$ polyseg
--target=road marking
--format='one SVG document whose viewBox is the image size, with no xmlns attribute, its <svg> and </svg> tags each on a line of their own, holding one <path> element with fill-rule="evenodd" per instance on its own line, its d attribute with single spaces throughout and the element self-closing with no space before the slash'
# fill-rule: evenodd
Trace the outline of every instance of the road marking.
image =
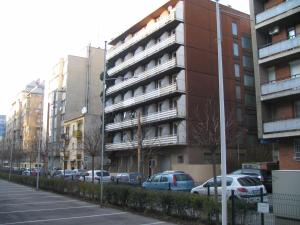
<svg viewBox="0 0 300 225">
<path fill-rule="evenodd" d="M 60 208 L 46 209 L 36 209 L 30 210 L 14 211 L 9 211 L 5 212 L 3 211 L 1 212 L 0 210 L 0 214 L 18 213 L 28 212 L 32 212 L 47 211 L 61 210 L 74 209 L 82 208 L 86 208 L 99 207 L 95 205 L 90 206 L 88 205 L 89 206 L 85 206 L 69 207 Z"/>
<path fill-rule="evenodd" d="M 34 223 L 45 222 L 58 221 L 62 220 L 66 220 L 79 219 L 84 218 L 101 217 L 108 216 L 119 215 L 126 214 L 126 212 L 121 212 L 119 213 L 103 214 L 92 215 L 88 216 L 71 217 L 60 218 L 50 219 L 38 220 L 26 221 L 18 222 L 14 222 L 2 224 L 2 225 L 6 225 L 23 224 Z"/>
<path fill-rule="evenodd" d="M 166 222 L 159 221 L 161 222 L 156 222 L 144 224 L 139 224 L 142 225 L 151 225 L 160 224 L 164 224 Z"/>
<path fill-rule="evenodd" d="M 57 203 L 72 202 L 79 201 L 77 200 L 69 200 L 67 201 L 56 201 L 48 202 L 50 201 L 44 202 L 38 202 L 24 203 L 20 203 L 4 204 L 0 206 L 5 206 L 20 205 L 30 205 L 28 204 L 36 205 L 48 203 L 47 204 Z"/>
</svg>

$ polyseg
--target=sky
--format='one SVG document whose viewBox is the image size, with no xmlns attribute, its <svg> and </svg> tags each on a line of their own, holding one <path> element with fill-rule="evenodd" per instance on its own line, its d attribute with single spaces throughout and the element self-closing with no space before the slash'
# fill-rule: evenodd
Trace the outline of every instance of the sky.
<svg viewBox="0 0 300 225">
<path fill-rule="evenodd" d="M 85 56 L 86 52 L 86 47 L 90 42 L 92 46 L 104 48 L 104 41 L 108 41 L 115 37 L 165 3 L 168 0 L 25 0 L 0 0 L 0 114 L 8 114 L 12 102 L 16 95 L 30 82 L 37 79 L 45 80 L 52 74 L 52 69 L 59 59 L 68 55 L 74 55 Z M 219 0 L 221 4 L 227 5 L 244 12 L 249 13 L 249 5 L 248 0 Z"/>
</svg>

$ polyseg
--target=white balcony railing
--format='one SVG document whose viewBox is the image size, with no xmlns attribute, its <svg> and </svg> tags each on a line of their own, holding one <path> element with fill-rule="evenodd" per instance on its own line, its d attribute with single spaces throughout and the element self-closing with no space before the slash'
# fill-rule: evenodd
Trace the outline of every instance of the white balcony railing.
<svg viewBox="0 0 300 225">
<path fill-rule="evenodd" d="M 263 84 L 261 87 L 261 94 L 262 96 L 267 95 L 283 92 L 300 88 L 300 77 L 296 77 L 292 78 L 278 81 L 275 81 L 267 84 Z"/>
<path fill-rule="evenodd" d="M 123 89 L 131 86 L 147 79 L 154 77 L 164 71 L 166 71 L 176 66 L 176 60 L 174 57 L 173 59 L 165 63 L 155 67 L 140 74 L 135 77 L 130 78 L 109 88 L 107 90 L 106 94 L 108 95 L 119 91 Z"/>
<path fill-rule="evenodd" d="M 170 109 L 172 110 L 168 110 L 161 112 L 154 113 L 146 116 L 141 117 L 140 122 L 141 120 L 141 124 L 146 124 L 159 121 L 162 121 L 178 117 L 177 109 Z M 106 127 L 106 131 L 111 131 L 119 129 L 124 129 L 130 127 L 137 126 L 138 122 L 138 119 L 136 118 L 133 119 L 109 124 Z"/>
<path fill-rule="evenodd" d="M 259 57 L 260 59 L 276 54 L 286 51 L 296 48 L 300 46 L 300 35 L 294 38 L 287 40 L 282 41 L 271 45 L 263 48 L 259 49 Z"/>
<path fill-rule="evenodd" d="M 256 22 L 257 24 L 262 22 L 279 15 L 289 11 L 292 9 L 300 6 L 300 1 L 298 0 L 291 0 L 284 2 L 273 7 L 263 12 L 256 15 Z"/>
<path fill-rule="evenodd" d="M 293 118 L 295 119 L 290 119 L 277 121 L 271 122 L 265 122 L 264 125 L 264 133 L 274 133 L 291 131 L 296 130 L 300 130 L 300 118 Z"/>
<path fill-rule="evenodd" d="M 108 106 L 105 107 L 105 113 L 107 113 L 124 108 L 128 107 L 154 99 L 156 98 L 165 96 L 175 92 L 178 91 L 176 82 L 174 84 L 161 88 L 155 90 L 146 94 L 131 98 L 127 100 Z"/>
<path fill-rule="evenodd" d="M 180 143 L 178 138 L 177 135 L 169 135 L 171 136 L 166 136 L 158 137 L 150 139 L 145 139 L 142 141 L 142 145 L 143 147 L 160 146 L 173 145 L 182 144 L 186 144 L 184 143 Z M 110 144 L 106 144 L 106 150 L 109 151 L 113 151 L 125 149 L 136 149 L 138 144 L 137 141 L 127 141 L 129 142 L 114 143 Z"/>
<path fill-rule="evenodd" d="M 175 12 L 172 12 L 168 15 L 170 16 L 165 17 L 146 29 L 141 31 L 135 35 L 130 39 L 122 44 L 116 47 L 112 47 L 108 52 L 107 57 L 108 60 L 123 51 L 132 46 L 141 40 L 158 30 L 162 28 L 168 24 L 175 20 Z"/>
<path fill-rule="evenodd" d="M 111 76 L 120 71 L 140 61 L 145 58 L 149 57 L 149 56 L 154 54 L 162 49 L 166 48 L 166 47 L 175 43 L 176 43 L 176 37 L 177 36 L 173 35 L 155 45 L 141 52 L 129 59 L 110 69 L 107 72 L 108 75 Z"/>
</svg>

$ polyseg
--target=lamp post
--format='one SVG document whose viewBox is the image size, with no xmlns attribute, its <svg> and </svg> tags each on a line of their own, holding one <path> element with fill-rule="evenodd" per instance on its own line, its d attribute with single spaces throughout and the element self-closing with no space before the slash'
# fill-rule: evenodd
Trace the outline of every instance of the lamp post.
<svg viewBox="0 0 300 225">
<path fill-rule="evenodd" d="M 38 158 L 37 167 L 38 165 L 37 172 L 36 185 L 36 189 L 38 192 L 39 188 L 39 184 L 40 168 L 40 157 L 41 143 L 40 138 L 38 138 Z"/>
<path fill-rule="evenodd" d="M 226 176 L 227 172 L 226 169 L 226 144 L 225 123 L 225 118 L 224 97 L 223 72 L 222 55 L 222 39 L 221 35 L 220 16 L 219 0 L 216 0 L 216 12 L 217 32 L 217 36 L 218 58 L 218 66 L 219 88 L 219 94 L 220 116 L 220 129 L 221 151 L 221 169 L 222 191 L 222 225 L 227 225 L 227 209 L 226 188 Z"/>
</svg>

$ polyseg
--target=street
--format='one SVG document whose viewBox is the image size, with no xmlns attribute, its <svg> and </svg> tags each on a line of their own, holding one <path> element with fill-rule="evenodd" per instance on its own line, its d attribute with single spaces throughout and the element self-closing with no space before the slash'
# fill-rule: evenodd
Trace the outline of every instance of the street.
<svg viewBox="0 0 300 225">
<path fill-rule="evenodd" d="M 116 225 L 151 225 L 158 224 L 171 225 L 171 223 L 164 222 L 159 220 L 145 217 L 133 214 L 132 213 L 110 208 L 100 208 L 99 205 L 89 203 L 53 193 L 42 191 L 36 191 L 35 189 L 6 181 L 0 179 L 0 225 L 26 224 L 44 224 L 67 225 L 100 224 L 107 225 L 111 224 Z"/>
</svg>

